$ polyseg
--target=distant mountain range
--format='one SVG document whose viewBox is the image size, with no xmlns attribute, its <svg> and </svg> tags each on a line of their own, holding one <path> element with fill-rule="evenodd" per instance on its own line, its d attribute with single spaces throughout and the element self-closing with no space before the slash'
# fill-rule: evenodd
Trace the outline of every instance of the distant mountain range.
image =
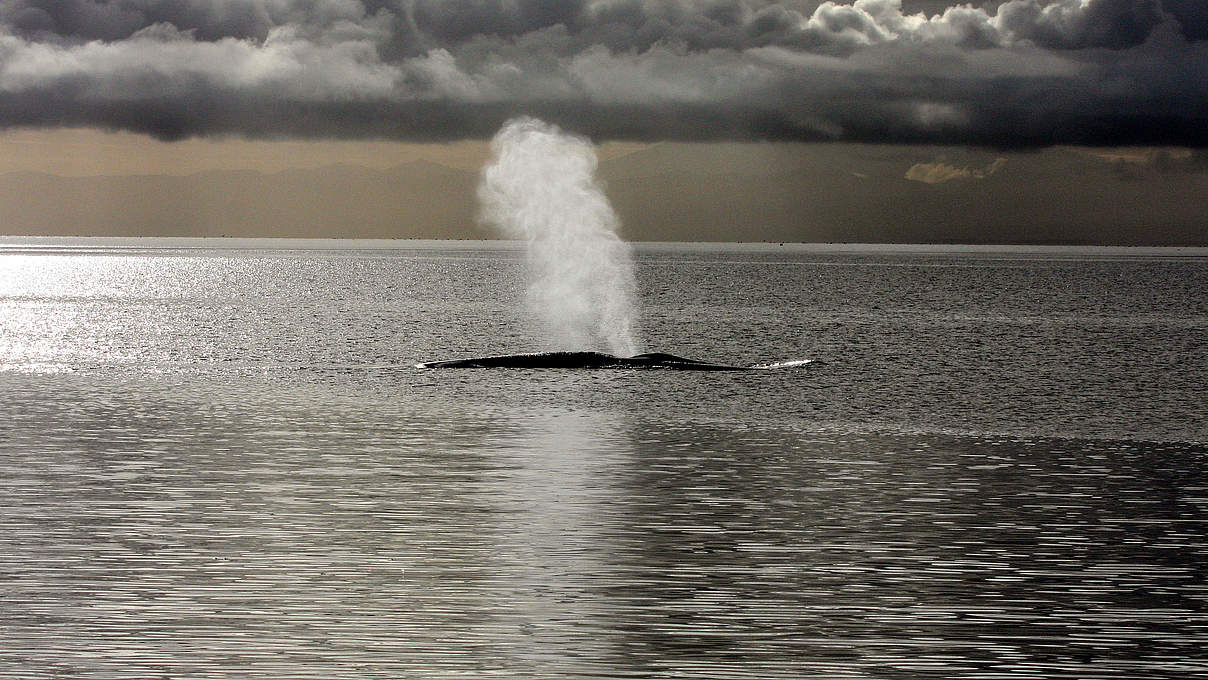
<svg viewBox="0 0 1208 680">
<path fill-rule="evenodd" d="M 0 231 L 12 234 L 147 236 L 227 236 L 483 238 L 483 234 L 474 235 L 474 201 L 475 174 L 425 162 L 417 162 L 382 171 L 356 166 L 341 165 L 268 174 L 250 171 L 211 171 L 185 176 L 62 177 L 32 173 L 0 174 Z"/>
<path fill-rule="evenodd" d="M 601 163 L 599 174 L 631 240 L 708 240 L 731 241 L 1036 243 L 1160 245 L 1208 245 L 1203 196 L 1208 195 L 1208 165 L 1203 154 L 1184 151 L 1097 151 L 1062 149 L 1006 154 L 956 149 L 838 145 L 721 144 L 660 144 Z M 345 164 L 268 174 L 254 171 L 211 171 L 183 176 L 64 177 L 22 171 L 0 175 L 0 233 L 15 235 L 195 236 L 252 236 L 473 239 L 494 237 L 475 223 L 477 173 L 422 161 L 383 170 Z"/>
</svg>

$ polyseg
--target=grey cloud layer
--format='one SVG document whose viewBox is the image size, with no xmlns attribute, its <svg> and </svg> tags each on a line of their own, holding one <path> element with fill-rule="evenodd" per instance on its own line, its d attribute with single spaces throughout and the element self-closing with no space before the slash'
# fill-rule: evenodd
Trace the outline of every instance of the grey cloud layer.
<svg viewBox="0 0 1208 680">
<path fill-rule="evenodd" d="M 899 0 L 857 0 L 852 4 L 742 0 L 112 0 L 0 0 L 0 125 L 92 125 L 150 133 L 162 138 L 229 133 L 257 136 L 373 136 L 433 140 L 488 136 L 509 116 L 528 112 L 598 137 L 645 139 L 779 139 L 965 143 L 1012 147 L 1066 143 L 1208 145 L 1208 3 L 1196 0 L 1011 0 L 987 9 L 958 5 L 930 15 L 903 11 Z"/>
</svg>

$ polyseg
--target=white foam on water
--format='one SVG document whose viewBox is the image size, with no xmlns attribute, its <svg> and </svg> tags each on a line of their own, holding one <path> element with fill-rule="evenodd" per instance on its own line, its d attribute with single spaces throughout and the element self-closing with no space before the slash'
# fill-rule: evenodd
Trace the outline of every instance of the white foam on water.
<svg viewBox="0 0 1208 680">
<path fill-rule="evenodd" d="M 765 369 L 786 368 L 803 366 L 811 363 L 815 360 L 809 359 L 803 359 L 799 360 L 792 360 L 763 364 L 759 364 L 751 367 L 758 369 Z"/>
</svg>

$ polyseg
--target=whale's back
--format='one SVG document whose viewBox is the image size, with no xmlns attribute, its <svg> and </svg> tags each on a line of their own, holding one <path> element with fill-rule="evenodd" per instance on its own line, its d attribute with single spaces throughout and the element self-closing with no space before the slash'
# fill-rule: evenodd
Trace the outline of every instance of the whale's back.
<svg viewBox="0 0 1208 680">
<path fill-rule="evenodd" d="M 619 357 L 599 352 L 582 351 L 578 352 L 549 352 L 490 356 L 419 363 L 416 368 L 518 368 L 531 369 L 554 368 L 620 368 L 724 371 L 729 370 L 747 370 L 748 367 L 730 366 L 699 361 L 665 353 L 646 353 L 628 357 Z"/>
</svg>

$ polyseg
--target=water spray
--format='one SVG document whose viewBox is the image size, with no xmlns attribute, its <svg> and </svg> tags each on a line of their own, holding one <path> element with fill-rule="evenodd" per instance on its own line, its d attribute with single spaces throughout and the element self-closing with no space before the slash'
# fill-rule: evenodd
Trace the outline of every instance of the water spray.
<svg viewBox="0 0 1208 680">
<path fill-rule="evenodd" d="M 523 117 L 508 121 L 492 140 L 493 159 L 483 170 L 477 192 L 481 207 L 480 220 L 505 236 L 526 241 L 529 282 L 526 300 L 531 313 L 545 325 L 554 349 L 583 351 L 601 349 L 623 357 L 637 354 L 635 311 L 636 284 L 631 247 L 618 236 L 620 221 L 595 176 L 598 163 L 594 147 L 590 141 L 533 118 Z"/>
</svg>

